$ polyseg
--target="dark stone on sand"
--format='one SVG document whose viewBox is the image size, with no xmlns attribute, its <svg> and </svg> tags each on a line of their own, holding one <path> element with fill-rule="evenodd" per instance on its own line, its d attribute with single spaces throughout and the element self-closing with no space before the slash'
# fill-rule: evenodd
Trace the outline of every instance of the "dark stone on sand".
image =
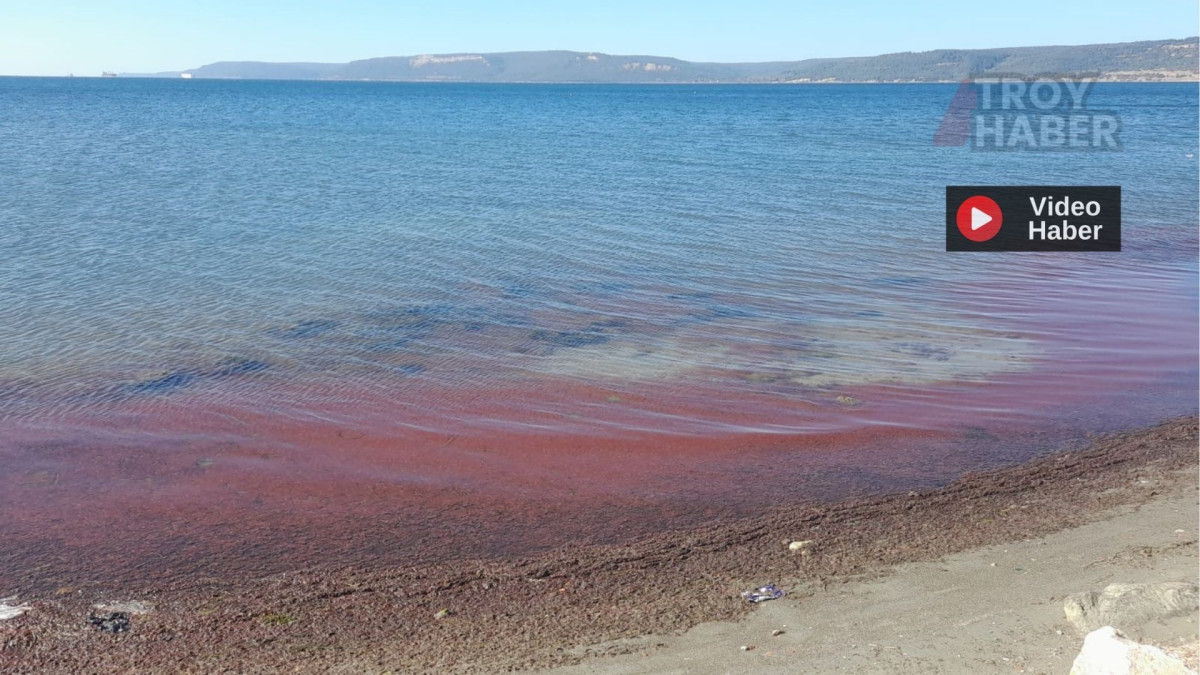
<svg viewBox="0 0 1200 675">
<path fill-rule="evenodd" d="M 116 634 L 127 632 L 130 630 L 131 624 L 128 614 L 120 612 L 115 612 L 99 616 L 95 615 L 89 616 L 88 623 L 94 626 L 101 631 Z"/>
</svg>

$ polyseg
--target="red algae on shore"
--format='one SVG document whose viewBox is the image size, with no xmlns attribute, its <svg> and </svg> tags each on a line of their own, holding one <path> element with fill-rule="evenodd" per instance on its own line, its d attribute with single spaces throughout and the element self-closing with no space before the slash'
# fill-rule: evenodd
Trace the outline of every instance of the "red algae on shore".
<svg viewBox="0 0 1200 675">
<path fill-rule="evenodd" d="M 1084 447 L 1016 466 L 970 474 L 943 488 L 821 505 L 779 504 L 744 518 L 729 518 L 686 529 L 651 533 L 623 546 L 566 544 L 535 556 L 492 559 L 471 554 L 445 564 L 311 567 L 303 571 L 260 577 L 247 569 L 117 586 L 110 580 L 21 593 L 31 611 L 0 626 L 0 668 L 13 673 L 75 672 L 136 664 L 141 672 L 211 671 L 226 668 L 297 672 L 494 672 L 573 662 L 594 651 L 585 646 L 642 635 L 677 631 L 703 621 L 737 618 L 750 608 L 737 593 L 766 579 L 786 580 L 797 595 L 809 584 L 823 585 L 903 562 L 932 559 L 969 548 L 1043 534 L 1095 518 L 1108 506 L 1143 503 L 1161 490 L 1195 489 L 1197 421 L 1192 417 L 1098 439 Z M 155 606 L 151 613 L 133 617 L 131 632 L 116 637 L 81 627 L 93 603 L 111 603 L 114 597 L 140 599 Z M 807 532 L 820 537 L 819 554 L 806 557 L 787 552 L 780 539 Z M 643 523 L 657 516 L 649 511 L 640 514 Z"/>
</svg>

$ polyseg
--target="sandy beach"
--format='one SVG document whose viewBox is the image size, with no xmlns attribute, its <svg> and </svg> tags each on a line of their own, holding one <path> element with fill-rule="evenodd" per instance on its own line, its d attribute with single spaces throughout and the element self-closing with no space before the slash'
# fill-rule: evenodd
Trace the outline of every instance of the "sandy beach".
<svg viewBox="0 0 1200 675">
<path fill-rule="evenodd" d="M 705 623 L 680 634 L 654 635 L 588 647 L 590 653 L 603 653 L 606 648 L 627 653 L 612 658 L 592 657 L 577 665 L 544 671 L 564 675 L 630 675 L 639 673 L 1068 673 L 1084 638 L 1064 619 L 1063 600 L 1069 594 L 1101 589 L 1112 583 L 1145 584 L 1195 580 L 1200 558 L 1197 554 L 1197 495 L 1194 471 L 1181 470 L 1178 475 L 1143 479 L 1143 490 L 1159 493 L 1144 503 L 1117 507 L 1104 513 L 1101 520 L 1041 537 L 988 546 L 932 561 L 901 565 L 880 575 L 867 574 L 827 587 L 802 584 L 783 599 L 766 604 L 739 621 Z M 1196 615 L 1149 623 L 1136 637 L 1180 655 L 1191 668 L 1196 669 L 1197 619 Z"/>
<path fill-rule="evenodd" d="M 749 518 L 666 532 L 620 546 L 567 546 L 533 558 L 472 560 L 400 569 L 319 569 L 262 577 L 210 578 L 105 588 L 102 582 L 7 599 L 30 608 L 21 616 L 0 622 L 0 671 L 17 673 L 94 672 L 494 672 L 569 667 L 568 672 L 791 672 L 924 670 L 938 672 L 1064 672 L 1082 640 L 1062 621 L 1061 596 L 1116 581 L 1192 579 L 1196 566 L 1197 419 L 1185 418 L 1136 431 L 1106 436 L 1028 463 L 965 476 L 942 488 L 817 505 L 779 506 Z M 738 593 L 770 581 L 789 591 L 787 597 L 752 608 Z M 89 624 L 87 618 L 114 611 L 129 615 L 129 630 L 112 635 Z M 815 541 L 813 555 L 791 553 L 785 544 L 798 539 Z"/>
</svg>

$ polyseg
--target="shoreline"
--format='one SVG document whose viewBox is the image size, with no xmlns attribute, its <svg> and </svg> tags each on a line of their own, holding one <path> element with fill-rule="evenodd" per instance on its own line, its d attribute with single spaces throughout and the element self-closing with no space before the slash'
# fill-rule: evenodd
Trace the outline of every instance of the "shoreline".
<svg viewBox="0 0 1200 675">
<path fill-rule="evenodd" d="M 350 568 L 309 570 L 257 578 L 205 578 L 141 588 L 135 598 L 93 585 L 18 598 L 32 609 L 21 617 L 0 622 L 0 669 L 9 672 L 72 672 L 136 666 L 142 672 L 216 671 L 224 668 L 310 672 L 403 672 L 431 670 L 478 672 L 570 665 L 588 656 L 587 646 L 640 636 L 678 632 L 704 622 L 737 619 L 752 609 L 737 593 L 770 582 L 824 588 L 867 575 L 878 575 L 898 564 L 929 560 L 987 545 L 1039 536 L 1102 518 L 1116 506 L 1143 504 L 1197 466 L 1197 417 L 1184 417 L 1143 429 L 1099 437 L 1089 445 L 1015 466 L 968 474 L 941 489 L 853 499 L 833 504 L 782 506 L 753 517 L 656 534 L 627 545 L 570 545 L 530 558 L 479 560 L 371 571 Z M 86 625 L 94 604 L 132 601 L 154 606 L 152 612 L 132 615 L 130 632 L 111 636 Z M 814 539 L 817 553 L 808 557 L 789 553 L 784 541 Z"/>
<path fill-rule="evenodd" d="M 545 671 L 558 675 L 626 675 L 656 673 L 744 673 L 758 675 L 797 673 L 1068 673 L 1090 629 L 1074 626 L 1065 611 L 1068 596 L 1098 592 L 1114 584 L 1166 586 L 1195 581 L 1200 558 L 1197 546 L 1197 477 L 1193 467 L 1165 480 L 1149 478 L 1158 494 L 1143 503 L 1109 509 L 1096 521 L 1038 537 L 1001 543 L 845 579 L 823 588 L 800 583 L 790 594 L 737 620 L 699 624 L 681 633 L 655 634 L 587 647 L 578 653 L 593 655 L 578 664 Z M 1113 615 L 1105 620 L 1135 641 L 1161 648 L 1195 671 L 1200 634 L 1195 612 L 1178 616 Z"/>
</svg>

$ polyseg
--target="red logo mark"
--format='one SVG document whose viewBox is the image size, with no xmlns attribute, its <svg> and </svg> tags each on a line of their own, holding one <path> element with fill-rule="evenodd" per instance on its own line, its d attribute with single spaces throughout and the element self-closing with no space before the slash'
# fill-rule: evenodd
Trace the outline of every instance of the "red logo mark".
<svg viewBox="0 0 1200 675">
<path fill-rule="evenodd" d="M 996 236 L 1001 228 L 1003 217 L 1002 212 L 997 203 L 989 197 L 978 195 L 965 199 L 958 209 L 956 219 L 957 225 L 963 236 L 972 241 L 979 242 L 985 242 Z"/>
</svg>

